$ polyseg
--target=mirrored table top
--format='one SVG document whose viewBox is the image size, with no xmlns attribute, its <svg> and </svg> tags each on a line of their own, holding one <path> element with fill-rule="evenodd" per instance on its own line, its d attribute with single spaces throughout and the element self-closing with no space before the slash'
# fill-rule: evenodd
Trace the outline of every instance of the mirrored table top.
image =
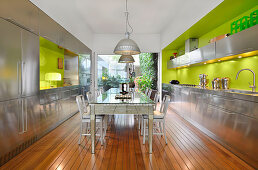
<svg viewBox="0 0 258 170">
<path fill-rule="evenodd" d="M 116 96 L 119 95 L 120 95 L 120 89 L 118 88 L 112 88 L 110 89 L 94 99 L 90 99 L 89 102 L 89 104 L 154 104 L 154 101 L 152 100 L 147 96 L 144 93 L 140 92 L 129 92 L 128 95 L 131 96 L 131 99 L 116 99 Z"/>
</svg>

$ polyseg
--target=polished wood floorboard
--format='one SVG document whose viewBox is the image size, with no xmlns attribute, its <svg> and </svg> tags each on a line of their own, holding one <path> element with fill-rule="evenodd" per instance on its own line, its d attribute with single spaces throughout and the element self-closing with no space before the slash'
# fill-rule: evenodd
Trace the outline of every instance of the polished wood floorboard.
<svg viewBox="0 0 258 170">
<path fill-rule="evenodd" d="M 247 164 L 232 153 L 223 147 L 169 109 L 166 119 L 166 127 L 168 142 L 167 146 L 163 137 L 159 136 L 154 136 L 153 141 L 153 154 L 148 154 L 148 142 L 143 146 L 142 139 L 138 131 L 137 121 L 133 115 L 116 115 L 109 126 L 105 140 L 105 144 L 101 147 L 99 139 L 96 143 L 96 153 L 91 155 L 91 143 L 89 138 L 83 137 L 80 145 L 77 144 L 79 136 L 80 119 L 79 114 L 77 114 L 65 122 L 18 155 L 5 164 L 0 169 L 80 169 L 114 169 L 118 170 L 153 169 L 217 169 L 254 169 Z"/>
</svg>

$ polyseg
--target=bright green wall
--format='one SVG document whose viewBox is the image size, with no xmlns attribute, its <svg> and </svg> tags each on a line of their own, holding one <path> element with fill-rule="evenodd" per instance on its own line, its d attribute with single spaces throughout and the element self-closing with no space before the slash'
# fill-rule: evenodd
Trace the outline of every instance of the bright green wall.
<svg viewBox="0 0 258 170">
<path fill-rule="evenodd" d="M 64 49 L 62 48 L 58 48 L 58 45 L 48 40 L 41 37 L 40 38 L 40 89 L 46 89 L 50 88 L 50 82 L 45 80 L 45 74 L 48 73 L 60 73 L 62 78 L 61 81 L 53 81 L 51 84 L 56 87 L 62 87 L 63 85 L 64 69 L 58 69 L 58 58 L 62 58 L 64 62 Z"/>
<path fill-rule="evenodd" d="M 232 22 L 241 18 L 244 16 L 250 16 L 250 13 L 256 10 L 258 10 L 258 5 L 255 6 L 255 7 L 245 12 L 231 20 L 223 24 L 215 29 L 200 37 L 199 38 L 199 48 L 204 47 L 202 46 L 208 45 L 209 40 L 220 35 L 229 33 L 231 32 L 230 27 L 230 26 Z"/>
<path fill-rule="evenodd" d="M 208 86 L 211 87 L 211 80 L 216 77 L 229 77 L 230 79 L 230 88 L 248 90 L 250 90 L 248 82 L 253 82 L 253 77 L 252 73 L 247 71 L 243 71 L 239 76 L 238 80 L 235 79 L 236 77 L 237 72 L 241 69 L 248 68 L 253 70 L 256 74 L 256 79 L 258 79 L 258 56 L 252 56 L 254 57 L 250 57 L 244 58 L 231 60 L 222 62 L 218 62 L 216 63 L 190 67 L 179 69 L 165 69 L 163 68 L 167 66 L 165 61 L 161 64 L 163 64 L 162 74 L 162 82 L 165 83 L 169 83 L 170 80 L 175 79 L 179 80 L 181 84 L 194 84 L 198 85 L 199 83 L 199 74 L 204 74 L 204 73 L 208 75 L 209 82 Z M 163 51 L 163 55 L 166 57 L 170 57 L 170 51 L 166 50 L 168 51 Z"/>
<path fill-rule="evenodd" d="M 258 0 L 224 0 L 224 1 L 211 11 L 205 16 L 197 22 L 191 27 L 186 31 L 178 37 L 166 47 L 163 49 L 167 50 L 171 50 L 178 49 L 183 46 L 184 46 L 185 42 L 186 39 L 193 38 L 197 38 L 201 37 L 205 34 L 207 34 L 213 30 L 214 28 L 218 28 L 219 27 L 227 22 L 229 22 L 238 16 L 241 16 L 242 14 L 258 5 Z M 229 31 L 224 30 L 219 34 L 214 34 L 214 36 L 209 38 L 213 38 L 215 36 L 220 35 L 224 33 L 228 33 Z M 227 29 L 230 29 L 230 25 L 228 25 Z M 206 43 L 207 43 L 209 39 L 207 39 Z M 183 25 L 183 20 L 182 23 Z"/>
<path fill-rule="evenodd" d="M 252 82 L 253 78 L 251 73 L 247 71 L 241 73 L 238 80 L 235 80 L 236 75 L 239 70 L 244 68 L 248 68 L 253 70 L 256 74 L 256 79 L 258 79 L 258 56 L 256 56 L 245 58 L 237 59 L 221 62 L 210 64 L 203 65 L 199 66 L 195 66 L 179 69 L 167 69 L 167 62 L 175 50 L 162 50 L 162 83 L 169 83 L 170 80 L 175 79 L 179 80 L 183 84 L 199 84 L 199 75 L 204 73 L 208 75 L 209 83 L 209 87 L 211 87 L 211 80 L 216 77 L 229 77 L 231 82 L 230 84 L 230 88 L 242 89 L 246 90 L 250 90 L 248 82 Z M 245 12 L 231 20 L 225 23 L 211 31 L 199 37 L 199 47 L 203 47 L 203 46 L 207 45 L 209 40 L 219 35 L 225 34 L 230 32 L 230 26 L 231 22 L 240 18 L 243 16 L 247 16 L 253 11 L 258 9 L 258 4 L 255 7 Z"/>
<path fill-rule="evenodd" d="M 163 50 L 162 53 L 162 82 L 165 83 L 169 83 L 169 81 L 173 79 L 177 79 L 175 70 L 171 69 L 167 69 L 167 61 L 169 60 L 170 56 L 172 56 L 174 52 L 178 52 L 175 50 Z"/>
</svg>

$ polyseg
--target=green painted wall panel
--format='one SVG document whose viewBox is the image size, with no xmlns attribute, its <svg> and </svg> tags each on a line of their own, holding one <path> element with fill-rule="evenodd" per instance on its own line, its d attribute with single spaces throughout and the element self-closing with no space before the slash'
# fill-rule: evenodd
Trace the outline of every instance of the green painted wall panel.
<svg viewBox="0 0 258 170">
<path fill-rule="evenodd" d="M 223 24 L 209 32 L 200 37 L 199 38 L 199 48 L 204 47 L 202 46 L 208 45 L 209 40 L 220 35 L 229 33 L 231 32 L 230 27 L 231 23 L 236 20 L 242 18 L 244 16 L 249 16 L 251 12 L 256 11 L 254 10 L 258 10 L 258 5 L 255 6 L 255 7 L 245 12 L 229 21 Z"/>
<path fill-rule="evenodd" d="M 225 33 L 228 33 L 230 29 L 231 20 L 237 19 L 242 17 L 237 16 L 241 16 L 247 12 L 247 15 L 249 15 L 247 11 L 251 10 L 252 9 L 257 9 L 258 4 L 258 0 L 225 0 L 213 10 L 209 12 L 209 13 L 196 23 L 190 28 L 178 37 L 166 47 L 163 49 L 168 50 L 170 50 L 177 49 L 183 46 L 185 42 L 186 39 L 191 38 L 198 38 L 213 31 L 215 28 L 217 29 L 224 24 L 228 22 L 230 22 L 225 31 L 224 29 L 220 32 L 214 31 L 220 34 L 215 34 L 209 38 L 205 41 L 206 43 L 212 38 Z M 183 25 L 183 20 L 182 23 Z"/>
<path fill-rule="evenodd" d="M 64 49 L 60 48 L 58 48 L 58 45 L 48 40 L 41 37 L 40 38 L 40 89 L 49 89 L 50 87 L 50 82 L 53 87 L 62 87 L 63 85 L 64 69 L 58 69 L 58 58 L 62 58 L 64 62 Z M 47 81 L 45 78 L 47 73 L 57 73 L 61 74 L 61 81 Z"/>
<path fill-rule="evenodd" d="M 175 79 L 179 80 L 181 84 L 194 84 L 198 85 L 199 83 L 199 74 L 204 74 L 204 73 L 208 75 L 209 82 L 208 86 L 211 87 L 211 81 L 216 77 L 229 77 L 230 79 L 230 88 L 248 90 L 250 90 L 248 82 L 252 83 L 253 81 L 253 76 L 251 72 L 247 71 L 243 71 L 240 75 L 238 80 L 235 79 L 236 77 L 237 72 L 241 69 L 248 68 L 253 70 L 256 74 L 256 79 L 258 79 L 258 56 L 252 56 L 254 57 L 249 57 L 245 58 L 237 59 L 209 64 L 198 66 L 189 67 L 180 69 L 169 69 L 165 70 L 163 67 L 167 65 L 163 65 L 162 73 L 162 82 L 165 83 L 169 83 L 170 80 Z M 164 57 L 165 55 L 169 56 L 170 52 L 168 51 L 164 52 L 163 50 Z M 165 64 L 165 62 L 162 63 Z"/>
<path fill-rule="evenodd" d="M 162 83 L 169 83 L 170 80 L 175 79 L 179 80 L 183 84 L 199 84 L 199 75 L 204 73 L 208 75 L 209 83 L 209 87 L 211 87 L 211 80 L 216 77 L 230 77 L 230 88 L 250 90 L 248 82 L 252 82 L 253 78 L 251 72 L 245 71 L 241 73 L 238 80 L 235 79 L 237 73 L 240 69 L 247 68 L 252 69 L 256 74 L 256 79 L 258 79 L 258 56 L 256 56 L 245 58 L 237 59 L 221 62 L 209 64 L 198 66 L 189 67 L 180 69 L 167 69 L 167 62 L 169 58 L 176 50 L 171 50 L 167 49 L 162 51 Z M 230 32 L 230 26 L 231 22 L 240 18 L 243 16 L 247 16 L 253 11 L 258 9 L 258 4 L 252 8 L 244 12 L 230 20 L 221 25 L 217 27 L 211 31 L 203 35 L 199 36 L 199 47 L 202 47 L 208 44 L 208 42 L 210 39 L 220 35 L 225 34 Z M 218 14 L 218 17 L 222 17 L 221 14 Z M 241 1 L 242 4 L 245 1 Z M 237 10 L 242 10 L 240 9 L 234 9 Z M 245 2 L 248 3 L 248 1 Z M 213 21 L 208 21 L 211 22 Z"/>
<path fill-rule="evenodd" d="M 177 77 L 177 75 L 175 70 L 171 69 L 167 69 L 167 61 L 169 60 L 170 56 L 172 56 L 174 52 L 178 52 L 175 50 L 163 50 L 162 53 L 162 81 L 163 83 L 167 83 L 171 80 L 173 79 L 177 79 L 176 75 Z"/>
</svg>

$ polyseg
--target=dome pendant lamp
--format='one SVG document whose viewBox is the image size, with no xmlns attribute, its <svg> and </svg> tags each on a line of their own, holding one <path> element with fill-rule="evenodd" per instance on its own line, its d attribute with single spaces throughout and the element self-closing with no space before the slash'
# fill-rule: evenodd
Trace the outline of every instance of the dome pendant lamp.
<svg viewBox="0 0 258 170">
<path fill-rule="evenodd" d="M 141 52 L 137 44 L 131 39 L 130 38 L 130 34 L 134 33 L 133 32 L 133 29 L 130 24 L 128 19 L 129 17 L 129 13 L 127 7 L 127 0 L 126 1 L 126 9 L 125 13 L 126 19 L 126 29 L 125 38 L 119 41 L 114 50 L 114 53 L 117 54 L 122 55 L 126 55 L 128 59 L 128 56 L 133 55 L 140 54 Z M 129 33 L 128 29 L 128 25 L 129 26 L 131 30 Z"/>
<path fill-rule="evenodd" d="M 130 55 L 122 55 L 119 60 L 118 63 L 131 63 L 135 62 L 134 58 Z"/>
</svg>

